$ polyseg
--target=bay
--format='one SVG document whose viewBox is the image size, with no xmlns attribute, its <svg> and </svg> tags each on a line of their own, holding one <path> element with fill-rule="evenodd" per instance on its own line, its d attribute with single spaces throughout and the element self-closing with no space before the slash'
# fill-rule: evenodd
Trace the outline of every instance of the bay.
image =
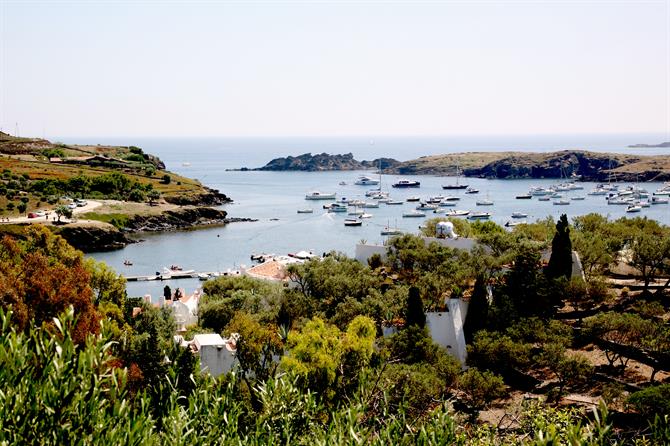
<svg viewBox="0 0 670 446">
<path fill-rule="evenodd" d="M 345 214 L 330 214 L 321 208 L 324 202 L 304 200 L 305 194 L 313 190 L 336 192 L 338 197 L 363 198 L 368 187 L 352 184 L 361 172 L 246 172 L 225 170 L 243 166 L 258 167 L 275 157 L 308 152 L 351 153 L 358 159 L 371 159 L 381 156 L 408 159 L 428 154 L 460 151 L 517 149 L 539 151 L 578 146 L 577 142 L 584 139 L 591 140 L 589 150 L 653 154 L 668 153 L 668 149 L 626 149 L 624 145 L 639 142 L 661 142 L 662 135 L 626 137 L 624 141 L 620 135 L 585 138 L 579 135 L 561 139 L 521 138 L 490 141 L 475 138 L 458 140 L 433 138 L 364 138 L 298 139 L 168 138 L 110 138 L 87 142 L 85 138 L 60 138 L 64 142 L 138 145 L 164 159 L 168 169 L 200 181 L 230 196 L 235 202 L 221 207 L 232 217 L 257 218 L 257 222 L 232 223 L 227 226 L 167 233 L 138 235 L 143 241 L 118 251 L 89 254 L 94 258 L 105 262 L 123 275 L 151 275 L 172 264 L 199 271 L 219 271 L 251 264 L 250 254 L 263 252 L 281 254 L 309 250 L 319 254 L 333 250 L 352 255 L 359 240 L 380 244 L 387 238 L 380 235 L 381 229 L 388 224 L 416 234 L 425 218 L 402 218 L 402 213 L 414 208 L 416 204 L 405 201 L 408 196 L 457 195 L 462 197 L 455 209 L 490 211 L 493 221 L 502 224 L 510 220 L 512 212 L 526 212 L 529 221 L 567 213 L 569 217 L 595 212 L 615 218 L 626 215 L 625 206 L 608 205 L 603 197 L 586 195 L 595 184 L 581 183 L 585 190 L 569 192 L 564 196 L 585 195 L 585 201 L 571 201 L 567 207 L 536 200 L 517 200 L 514 196 L 526 193 L 531 186 L 549 186 L 556 180 L 492 180 L 469 178 L 461 180 L 480 190 L 479 195 L 469 195 L 459 191 L 443 191 L 440 186 L 454 181 L 448 177 L 415 176 L 421 183 L 421 189 L 392 189 L 390 185 L 401 177 L 393 175 L 382 175 L 382 188 L 391 192 L 391 198 L 404 201 L 402 207 L 380 204 L 378 208 L 365 210 L 374 216 L 365 220 L 362 227 L 344 227 Z M 129 295 L 160 295 L 165 284 L 182 287 L 189 293 L 201 284 L 195 278 L 167 282 L 129 282 Z M 655 205 L 635 215 L 647 216 L 666 224 L 670 223 L 670 206 Z M 483 207 L 475 205 L 475 201 L 488 196 L 496 204 Z M 652 193 L 661 183 L 644 183 L 643 187 Z M 297 209 L 312 208 L 313 214 L 298 214 Z M 123 266 L 124 259 L 132 260 L 133 266 Z M 429 212 L 426 218 L 437 216 Z"/>
</svg>

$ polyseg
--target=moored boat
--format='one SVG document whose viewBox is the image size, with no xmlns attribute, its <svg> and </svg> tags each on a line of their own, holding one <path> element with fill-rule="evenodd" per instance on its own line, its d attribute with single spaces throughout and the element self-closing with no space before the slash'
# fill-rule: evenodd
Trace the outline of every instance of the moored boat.
<svg viewBox="0 0 670 446">
<path fill-rule="evenodd" d="M 489 219 L 492 215 L 488 212 L 474 212 L 469 214 L 466 219 L 473 220 L 480 220 Z"/>
<path fill-rule="evenodd" d="M 391 187 L 398 188 L 416 188 L 420 187 L 420 182 L 418 181 L 412 180 L 402 179 L 391 185 L 393 186 Z"/>
<path fill-rule="evenodd" d="M 411 210 L 413 211 L 409 211 L 402 214 L 402 217 L 407 218 L 411 218 L 424 217 L 427 215 L 426 214 L 417 210 Z"/>
<path fill-rule="evenodd" d="M 344 220 L 344 226 L 362 226 L 362 221 L 359 219 L 352 218 L 348 218 Z"/>
<path fill-rule="evenodd" d="M 336 197 L 336 193 L 323 193 L 319 191 L 314 191 L 307 194 L 306 193 L 305 199 L 310 200 L 334 200 Z"/>
</svg>

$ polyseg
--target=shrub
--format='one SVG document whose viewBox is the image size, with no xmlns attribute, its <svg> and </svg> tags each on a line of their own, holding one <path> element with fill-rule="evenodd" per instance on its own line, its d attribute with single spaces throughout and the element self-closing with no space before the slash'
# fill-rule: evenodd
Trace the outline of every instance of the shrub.
<svg viewBox="0 0 670 446">
<path fill-rule="evenodd" d="M 458 382 L 458 387 L 464 394 L 466 404 L 474 410 L 480 410 L 488 406 L 491 402 L 504 396 L 506 392 L 506 388 L 503 379 L 499 376 L 487 371 L 481 371 L 476 368 L 470 368 L 459 377 Z"/>
<path fill-rule="evenodd" d="M 670 415 L 670 384 L 663 384 L 657 386 L 649 387 L 643 390 L 631 394 L 628 398 L 628 403 L 637 411 L 646 416 L 657 415 Z"/>
<path fill-rule="evenodd" d="M 161 178 L 161 182 L 166 185 L 171 183 L 171 179 L 170 175 L 166 174 L 164 174 Z"/>
</svg>

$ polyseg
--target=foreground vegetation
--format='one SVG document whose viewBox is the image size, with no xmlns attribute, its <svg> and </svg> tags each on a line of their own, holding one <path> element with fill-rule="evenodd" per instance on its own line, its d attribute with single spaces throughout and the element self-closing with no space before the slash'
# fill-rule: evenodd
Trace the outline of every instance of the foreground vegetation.
<svg viewBox="0 0 670 446">
<path fill-rule="evenodd" d="M 215 379 L 199 373 L 195 356 L 173 343 L 174 323 L 170 309 L 156 309 L 126 296 L 123 280 L 103 265 L 85 259 L 59 238 L 39 228 L 30 228 L 21 243 L 5 238 L 0 247 L 0 299 L 3 336 L 0 341 L 0 442 L 30 444 L 94 443 L 99 444 L 515 444 L 543 445 L 668 444 L 670 440 L 668 393 L 670 334 L 667 289 L 670 273 L 670 228 L 644 218 L 612 220 L 594 214 L 574 219 L 546 220 L 507 231 L 492 223 L 455 222 L 457 233 L 477 238 L 482 245 L 468 254 L 408 235 L 390 240 L 386 257 L 374 256 L 366 266 L 336 253 L 288 269 L 294 288 L 237 276 L 206 281 L 199 311 L 199 326 L 190 327 L 187 338 L 199 332 L 239 333 L 236 372 Z M 425 311 L 444 310 L 447 298 L 470 300 L 465 329 L 468 342 L 467 369 L 431 340 Z M 571 249 L 580 254 L 585 276 L 572 275 Z M 625 274 L 638 277 L 624 289 L 612 280 Z M 426 224 L 426 235 L 433 235 L 436 219 Z"/>
</svg>

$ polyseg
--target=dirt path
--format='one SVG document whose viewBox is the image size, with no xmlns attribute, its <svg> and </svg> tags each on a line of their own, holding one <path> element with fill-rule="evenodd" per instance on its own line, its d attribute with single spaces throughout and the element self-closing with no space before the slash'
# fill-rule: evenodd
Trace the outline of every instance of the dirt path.
<svg viewBox="0 0 670 446">
<path fill-rule="evenodd" d="M 5 218 L 4 220 L 0 221 L 0 224 L 35 223 L 42 223 L 54 222 L 58 218 L 53 210 L 48 210 L 44 216 L 33 218 L 29 218 L 26 216 Z M 91 200 L 87 200 L 87 205 L 73 209 L 73 217 L 71 220 L 64 217 L 61 218 L 61 222 L 66 222 L 64 223 L 72 222 L 76 220 L 75 216 L 79 214 L 85 213 L 102 206 L 101 202 Z M 78 220 L 78 222 L 95 223 L 101 223 L 89 220 Z"/>
</svg>

